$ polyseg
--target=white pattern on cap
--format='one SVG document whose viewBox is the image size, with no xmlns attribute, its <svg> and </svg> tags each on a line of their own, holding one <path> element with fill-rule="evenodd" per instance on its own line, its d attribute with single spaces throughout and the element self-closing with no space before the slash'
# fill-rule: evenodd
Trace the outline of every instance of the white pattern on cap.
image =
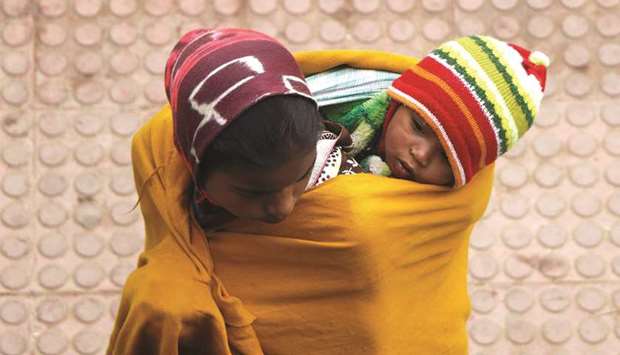
<svg viewBox="0 0 620 355">
<path fill-rule="evenodd" d="M 244 56 L 246 57 L 237 58 L 227 62 L 219 66 L 214 70 L 194 88 L 189 98 L 190 103 L 192 108 L 198 112 L 203 116 L 194 133 L 191 144 L 190 153 L 194 158 L 197 165 L 200 161 L 195 150 L 195 142 L 199 132 L 209 121 L 214 120 L 220 125 L 226 124 L 229 121 L 221 115 L 215 108 L 218 103 L 227 96 L 250 80 L 254 79 L 257 75 L 250 75 L 240 80 L 220 94 L 217 98 L 210 102 L 198 103 L 194 98 L 196 94 L 200 91 L 204 83 L 210 78 L 222 70 L 233 65 L 241 65 L 253 72 L 257 74 L 261 74 L 265 72 L 264 66 L 260 60 L 253 56 Z"/>
</svg>

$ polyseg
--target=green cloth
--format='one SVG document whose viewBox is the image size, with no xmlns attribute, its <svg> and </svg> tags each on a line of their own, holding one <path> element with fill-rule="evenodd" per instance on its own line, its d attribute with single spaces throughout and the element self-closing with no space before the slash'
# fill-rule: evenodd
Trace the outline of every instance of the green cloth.
<svg viewBox="0 0 620 355">
<path fill-rule="evenodd" d="M 348 153 L 359 161 L 360 165 L 367 171 L 377 175 L 389 176 L 391 173 L 388 167 L 376 153 L 376 144 L 380 136 L 385 116 L 390 100 L 386 90 L 400 74 L 384 71 L 358 69 L 343 66 L 307 77 L 307 81 L 310 89 L 318 103 L 322 114 L 326 119 L 340 124 L 351 132 L 352 148 Z"/>
<path fill-rule="evenodd" d="M 328 120 L 341 124 L 351 132 L 352 144 L 352 148 L 349 154 L 358 160 L 363 169 L 376 175 L 388 176 L 392 174 L 387 165 L 376 153 L 375 145 L 382 129 L 384 120 L 390 101 L 386 91 L 382 91 L 365 100 L 360 100 L 333 105 L 321 109 L 321 111 Z"/>
</svg>

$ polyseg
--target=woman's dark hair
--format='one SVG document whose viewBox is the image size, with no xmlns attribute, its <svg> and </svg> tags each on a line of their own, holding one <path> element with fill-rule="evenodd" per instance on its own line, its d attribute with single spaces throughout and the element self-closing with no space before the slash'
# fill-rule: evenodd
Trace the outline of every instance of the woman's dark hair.
<svg viewBox="0 0 620 355">
<path fill-rule="evenodd" d="M 286 162 L 295 154 L 304 153 L 315 148 L 323 127 L 320 114 L 314 102 L 308 98 L 297 95 L 275 95 L 264 99 L 247 109 L 217 136 L 206 151 L 198 169 L 196 179 L 201 181 L 208 176 L 209 172 L 229 166 L 247 166 L 255 168 L 274 168 Z M 185 197 L 190 198 L 193 191 L 193 187 L 191 183 Z"/>
<path fill-rule="evenodd" d="M 315 105 L 310 99 L 296 95 L 279 95 L 266 98 L 246 110 L 217 136 L 206 151 L 201 164 L 207 172 L 231 165 L 243 165 L 261 168 L 274 168 L 290 159 L 292 155 L 307 151 L 314 148 L 319 137 L 322 126 L 321 117 Z"/>
</svg>

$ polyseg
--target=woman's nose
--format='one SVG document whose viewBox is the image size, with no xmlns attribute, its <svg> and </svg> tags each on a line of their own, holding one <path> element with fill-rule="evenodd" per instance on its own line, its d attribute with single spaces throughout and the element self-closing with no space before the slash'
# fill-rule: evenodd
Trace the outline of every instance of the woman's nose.
<svg viewBox="0 0 620 355">
<path fill-rule="evenodd" d="M 269 219 L 275 221 L 280 221 L 285 219 L 293 210 L 296 203 L 296 199 L 294 193 L 293 187 L 289 187 L 273 195 L 273 197 L 269 200 L 265 206 L 265 212 Z"/>
</svg>

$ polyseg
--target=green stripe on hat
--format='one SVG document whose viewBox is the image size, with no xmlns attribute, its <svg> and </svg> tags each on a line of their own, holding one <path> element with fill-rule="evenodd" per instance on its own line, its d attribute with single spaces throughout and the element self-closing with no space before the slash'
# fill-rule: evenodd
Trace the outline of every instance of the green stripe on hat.
<svg viewBox="0 0 620 355">
<path fill-rule="evenodd" d="M 475 94 L 479 99 L 484 109 L 488 112 L 491 117 L 493 122 L 493 126 L 497 128 L 498 135 L 500 139 L 498 143 L 500 150 L 499 155 L 501 155 L 507 151 L 508 147 L 508 134 L 506 130 L 506 126 L 502 124 L 501 117 L 497 114 L 496 105 L 488 96 L 483 84 L 479 83 L 472 74 L 468 73 L 466 66 L 459 63 L 457 59 L 458 56 L 452 57 L 448 51 L 449 49 L 445 47 L 441 47 L 431 52 L 443 60 L 459 74 L 465 81 L 467 83 L 468 89 L 473 90 Z"/>
<path fill-rule="evenodd" d="M 518 106 L 527 121 L 528 127 L 533 123 L 534 117 L 532 112 L 525 101 L 525 100 L 519 91 L 519 89 L 514 82 L 512 76 L 506 71 L 506 67 L 500 62 L 496 54 L 487 44 L 484 40 L 476 36 L 472 36 L 472 38 L 489 57 L 498 70 L 502 75 L 505 81 L 509 84 L 508 86 L 513 94 Z M 522 135 L 520 132 L 520 136 Z"/>
<path fill-rule="evenodd" d="M 475 37 L 467 37 L 457 41 L 474 59 L 483 69 L 493 83 L 493 84 L 502 97 L 502 99 L 508 112 L 504 111 L 502 116 L 507 120 L 512 120 L 513 123 L 517 130 L 516 134 L 516 138 L 520 137 L 528 128 L 528 124 L 525 118 L 523 111 L 517 108 L 518 104 L 515 100 L 514 90 L 519 90 L 516 86 L 513 89 L 514 83 L 505 79 L 504 72 L 509 76 L 504 65 L 492 59 L 497 56 L 490 47 L 485 47 L 489 50 L 482 48 L 479 42 L 475 40 Z M 509 147 L 513 145 L 509 144 Z"/>
<path fill-rule="evenodd" d="M 468 49 L 462 46 L 462 40 L 448 42 L 445 47 L 447 51 L 453 55 L 464 67 L 468 69 L 470 74 L 477 79 L 482 89 L 485 90 L 487 97 L 494 105 L 496 114 L 502 126 L 506 131 L 506 143 L 507 149 L 510 149 L 517 140 L 519 136 L 518 129 L 512 116 L 512 113 L 497 86 L 495 78 L 489 76 L 488 70 L 483 67 L 482 64 L 493 67 L 493 63 L 489 63 L 487 56 L 482 56 L 486 63 L 481 63 L 479 58 L 474 58 Z M 501 73 L 496 73 L 497 76 L 501 78 Z"/>
<path fill-rule="evenodd" d="M 484 40 L 486 44 L 497 56 L 497 58 L 502 64 L 513 80 L 529 110 L 533 113 L 533 117 L 535 117 L 537 113 L 537 105 L 534 103 L 538 101 L 532 95 L 532 88 L 527 85 L 531 83 L 531 79 L 523 66 L 523 57 L 513 48 L 506 43 L 490 37 L 484 36 L 477 36 L 481 39 Z M 531 123 L 526 121 L 525 123 L 528 129 L 531 125 Z M 538 81 L 535 85 L 541 85 Z"/>
</svg>

